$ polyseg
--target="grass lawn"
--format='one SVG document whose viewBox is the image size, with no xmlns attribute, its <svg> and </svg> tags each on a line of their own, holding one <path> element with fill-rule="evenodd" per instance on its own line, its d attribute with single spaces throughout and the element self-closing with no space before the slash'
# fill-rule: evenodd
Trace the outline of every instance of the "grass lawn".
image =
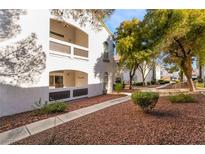
<svg viewBox="0 0 205 154">
<path fill-rule="evenodd" d="M 193 97 L 198 101 L 194 103 L 171 103 L 167 97 L 160 97 L 159 101 L 154 111 L 150 114 L 145 114 L 141 112 L 141 110 L 130 101 L 110 107 L 100 111 L 85 116 L 62 125 L 58 126 L 54 129 L 50 129 L 20 141 L 14 144 L 205 144 L 205 96 L 198 94 Z"/>
</svg>

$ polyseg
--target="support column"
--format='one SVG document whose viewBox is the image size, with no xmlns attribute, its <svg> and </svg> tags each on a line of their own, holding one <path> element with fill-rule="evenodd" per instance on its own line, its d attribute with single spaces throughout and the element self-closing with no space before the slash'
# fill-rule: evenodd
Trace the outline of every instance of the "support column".
<svg viewBox="0 0 205 154">
<path fill-rule="evenodd" d="M 113 91 L 113 85 L 114 73 L 110 72 L 108 78 L 108 93 L 114 92 Z"/>
</svg>

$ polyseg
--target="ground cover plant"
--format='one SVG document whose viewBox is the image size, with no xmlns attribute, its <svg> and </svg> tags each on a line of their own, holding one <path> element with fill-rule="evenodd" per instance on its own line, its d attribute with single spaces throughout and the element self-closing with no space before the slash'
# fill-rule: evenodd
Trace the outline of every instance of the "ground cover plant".
<svg viewBox="0 0 205 154">
<path fill-rule="evenodd" d="M 176 95 L 170 96 L 169 95 L 169 100 L 173 103 L 191 103 L 195 101 L 195 100 L 192 96 L 188 94 L 181 93 Z"/>
<path fill-rule="evenodd" d="M 42 113 L 47 113 L 48 114 L 60 112 L 64 112 L 67 106 L 66 103 L 62 102 L 56 102 L 49 104 L 44 106 L 44 107 L 40 109 Z"/>
</svg>

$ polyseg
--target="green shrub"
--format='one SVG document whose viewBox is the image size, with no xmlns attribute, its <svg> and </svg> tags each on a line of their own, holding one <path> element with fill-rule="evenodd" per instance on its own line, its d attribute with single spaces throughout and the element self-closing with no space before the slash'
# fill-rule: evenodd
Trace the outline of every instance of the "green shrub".
<svg viewBox="0 0 205 154">
<path fill-rule="evenodd" d="M 169 100 L 173 103 L 189 103 L 194 102 L 194 98 L 190 95 L 182 93 L 179 94 L 171 96 L 169 96 Z"/>
<path fill-rule="evenodd" d="M 143 82 L 136 82 L 135 81 L 134 86 L 143 86 Z"/>
<path fill-rule="evenodd" d="M 53 102 L 55 103 L 48 104 L 44 106 L 40 109 L 42 113 L 47 113 L 47 114 L 51 113 L 64 112 L 67 106 L 66 103 L 62 102 Z"/>
<path fill-rule="evenodd" d="M 117 93 L 121 92 L 123 88 L 123 84 L 120 83 L 116 83 L 118 84 L 115 84 L 114 88 Z"/>
<path fill-rule="evenodd" d="M 168 80 L 164 80 L 165 85 L 166 83 L 170 83 L 170 81 Z"/>
<path fill-rule="evenodd" d="M 161 84 L 165 84 L 165 81 L 161 79 L 157 81 L 159 82 L 157 83 Z"/>
<path fill-rule="evenodd" d="M 155 106 L 157 102 L 159 97 L 159 93 L 153 92 L 136 92 L 134 93 L 133 93 L 131 97 L 134 103 L 135 104 L 139 106 L 143 111 L 143 112 L 147 113 L 151 111 Z"/>
<path fill-rule="evenodd" d="M 46 114 L 60 112 L 66 111 L 65 110 L 67 106 L 66 103 L 62 102 L 56 102 L 48 104 L 47 100 L 46 102 L 42 102 L 41 98 L 40 97 L 39 101 L 35 102 L 33 106 L 35 110 L 34 109 L 34 113 L 33 111 L 34 115 L 42 114 Z"/>
<path fill-rule="evenodd" d="M 160 84 L 164 84 L 169 83 L 171 82 L 169 80 L 165 80 L 162 79 L 158 80 L 159 85 Z"/>
<path fill-rule="evenodd" d="M 200 88 L 204 88 L 204 83 L 202 82 L 196 82 L 196 87 Z"/>
<path fill-rule="evenodd" d="M 151 82 L 152 85 L 156 84 L 156 82 L 157 81 L 153 80 Z"/>
<path fill-rule="evenodd" d="M 180 83 L 180 80 L 175 80 L 176 83 Z"/>
</svg>

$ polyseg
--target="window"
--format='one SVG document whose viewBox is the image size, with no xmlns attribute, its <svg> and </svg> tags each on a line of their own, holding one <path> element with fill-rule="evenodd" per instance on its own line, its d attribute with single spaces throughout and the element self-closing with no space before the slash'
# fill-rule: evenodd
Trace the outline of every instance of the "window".
<svg viewBox="0 0 205 154">
<path fill-rule="evenodd" d="M 61 87 L 63 87 L 63 76 L 55 76 L 55 86 L 56 88 Z"/>
<path fill-rule="evenodd" d="M 54 76 L 49 76 L 49 86 L 55 86 L 54 81 Z"/>
<path fill-rule="evenodd" d="M 50 75 L 49 78 L 49 86 L 55 86 L 55 88 L 62 88 L 64 86 L 63 83 L 63 76 L 55 75 L 57 76 L 53 75 Z"/>
<path fill-rule="evenodd" d="M 103 60 L 104 61 L 109 62 L 109 57 L 108 46 L 108 42 L 106 40 L 103 44 L 104 49 Z"/>
</svg>

